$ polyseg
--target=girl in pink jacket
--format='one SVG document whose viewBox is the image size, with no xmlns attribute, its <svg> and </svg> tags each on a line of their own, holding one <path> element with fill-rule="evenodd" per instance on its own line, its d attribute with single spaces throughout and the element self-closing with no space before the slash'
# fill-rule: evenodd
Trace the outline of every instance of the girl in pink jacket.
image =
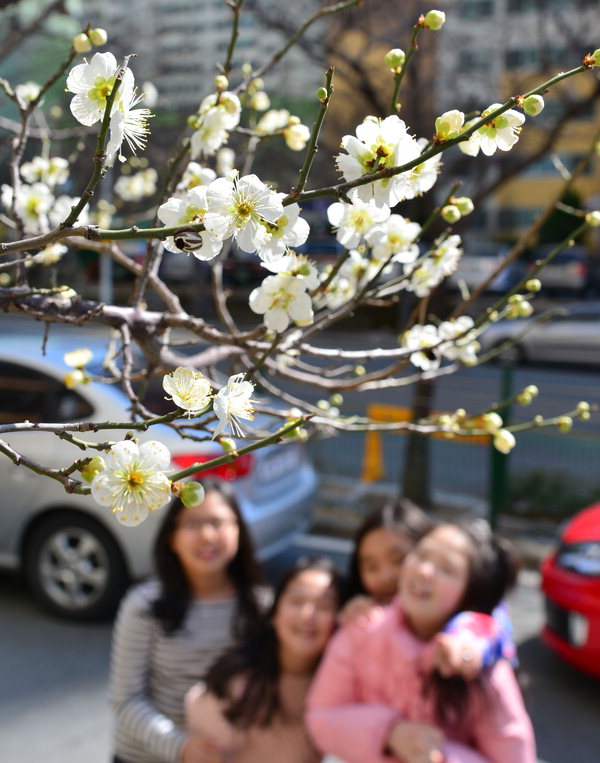
<svg viewBox="0 0 600 763">
<path fill-rule="evenodd" d="M 451 524 L 441 525 L 429 532 L 407 555 L 400 576 L 400 596 L 376 618 L 347 625 L 332 639 L 309 694 L 307 724 L 319 750 L 338 756 L 348 763 L 382 763 L 389 761 L 443 763 L 536 763 L 535 746 L 532 728 L 510 664 L 504 658 L 469 684 L 459 677 L 445 678 L 433 669 L 434 637 L 454 614 L 468 610 L 489 615 L 514 582 L 517 569 L 512 556 L 482 521 L 462 526 Z"/>
</svg>

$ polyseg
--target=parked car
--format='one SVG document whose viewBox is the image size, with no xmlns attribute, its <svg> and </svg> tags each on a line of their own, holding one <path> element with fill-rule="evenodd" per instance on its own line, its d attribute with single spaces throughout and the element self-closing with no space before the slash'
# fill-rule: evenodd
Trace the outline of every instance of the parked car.
<svg viewBox="0 0 600 763">
<path fill-rule="evenodd" d="M 542 292 L 553 294 L 584 294 L 588 286 L 589 265 L 587 251 L 583 246 L 574 246 L 566 250 L 562 251 L 543 267 L 538 276 L 542 284 Z M 543 260 L 553 249 L 555 245 L 543 245 L 534 249 L 528 258 L 527 270 L 533 269 L 536 261 Z"/>
<path fill-rule="evenodd" d="M 38 475 L 0 454 L 0 487 L 4 496 L 0 513 L 0 567 L 23 571 L 37 599 L 55 613 L 79 619 L 99 618 L 111 612 L 130 581 L 152 573 L 152 546 L 161 518 L 160 511 L 135 528 L 125 527 L 89 496 L 67 494 L 57 481 Z M 6 323 L 0 345 L 0 424 L 21 421 L 41 422 L 106 421 L 127 420 L 128 399 L 118 387 L 93 382 L 68 390 L 62 380 L 67 369 L 62 354 L 85 343 L 100 357 L 103 345 L 76 336 L 60 337 L 56 344 L 52 331 L 45 356 L 41 354 L 41 334 L 6 332 Z M 292 442 L 255 451 L 212 471 L 216 477 L 231 480 L 262 559 L 269 559 L 287 547 L 298 533 L 308 529 L 317 486 L 316 474 L 302 443 Z M 71 464 L 82 452 L 72 444 L 45 431 L 1 434 L 2 440 L 30 458 L 57 468 Z M 219 446 L 210 442 L 197 443 L 179 438 L 169 427 L 156 426 L 139 438 L 161 440 L 171 451 L 174 470 L 223 454 Z M 94 436 L 99 440 L 121 437 L 121 433 L 103 431 Z M 257 416 L 256 424 L 265 429 L 270 422 Z M 94 435 L 86 432 L 82 439 L 92 439 Z"/>
<path fill-rule="evenodd" d="M 483 241 L 479 242 L 464 242 L 464 254 L 460 257 L 456 271 L 448 277 L 447 284 L 459 288 L 463 285 L 470 291 L 474 290 L 492 274 L 505 259 L 509 251 L 507 247 L 495 242 Z M 497 292 L 506 292 L 520 280 L 523 270 L 523 264 L 519 261 L 511 263 L 501 271 L 488 287 L 486 291 Z"/>
<path fill-rule="evenodd" d="M 534 318 L 526 319 L 504 320 L 492 325 L 481 335 L 480 340 L 483 353 L 499 347 L 509 340 L 515 343 L 503 350 L 498 358 L 507 362 L 545 362 L 554 363 L 600 365 L 600 302 L 590 301 L 583 301 L 553 308 L 547 312 L 548 319 L 541 322 Z"/>
<path fill-rule="evenodd" d="M 600 502 L 585 509 L 574 516 L 562 530 L 558 548 L 542 563 L 542 587 L 546 604 L 546 622 L 542 635 L 544 642 L 564 660 L 578 669 L 600 679 Z"/>
</svg>

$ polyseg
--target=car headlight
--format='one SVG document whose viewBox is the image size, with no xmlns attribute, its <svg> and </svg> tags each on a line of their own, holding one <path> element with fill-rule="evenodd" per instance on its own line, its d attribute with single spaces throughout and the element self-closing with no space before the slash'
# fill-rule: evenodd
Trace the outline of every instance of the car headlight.
<svg viewBox="0 0 600 763">
<path fill-rule="evenodd" d="M 582 575 L 593 577 L 600 576 L 600 541 L 591 541 L 566 545 L 562 546 L 557 553 L 556 561 L 558 565 L 564 568 L 578 573 Z"/>
</svg>

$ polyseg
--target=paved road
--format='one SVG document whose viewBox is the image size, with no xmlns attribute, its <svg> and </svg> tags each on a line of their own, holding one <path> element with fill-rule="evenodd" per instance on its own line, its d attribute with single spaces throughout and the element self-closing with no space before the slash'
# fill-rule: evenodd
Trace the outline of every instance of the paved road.
<svg viewBox="0 0 600 763">
<path fill-rule="evenodd" d="M 54 619 L 39 610 L 19 582 L 3 574 L 0 578 L 0 608 L 3 614 L 0 634 L 0 760 L 4 763 L 30 763 L 37 760 L 47 763 L 107 763 L 110 746 L 110 721 L 107 705 L 107 671 L 111 625 L 77 625 Z M 600 712 L 599 685 L 562 665 L 542 646 L 537 637 L 542 619 L 542 605 L 536 572 L 524 572 L 511 604 L 522 663 L 531 678 L 531 711 L 538 740 L 540 759 L 548 763 L 593 763 L 598 760 L 597 729 Z M 348 547 L 346 542 L 309 536 L 305 541 L 270 566 L 274 575 L 295 557 L 303 553 L 330 551 L 339 563 L 345 562 Z"/>
</svg>

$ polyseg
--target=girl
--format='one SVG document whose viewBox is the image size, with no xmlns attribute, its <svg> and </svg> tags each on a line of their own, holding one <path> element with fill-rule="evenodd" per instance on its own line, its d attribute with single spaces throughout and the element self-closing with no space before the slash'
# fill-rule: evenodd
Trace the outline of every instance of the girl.
<svg viewBox="0 0 600 763">
<path fill-rule="evenodd" d="M 166 515 L 156 540 L 155 555 L 158 578 L 135 587 L 123 601 L 115 625 L 111 657 L 110 700 L 115 716 L 115 761 L 126 763 L 194 763 L 202 760 L 202 754 L 184 728 L 184 696 L 189 688 L 204 677 L 216 659 L 239 637 L 245 637 L 260 615 L 262 578 L 254 558 L 253 545 L 230 485 L 206 479 L 204 501 L 195 507 L 187 508 L 178 500 L 174 501 Z"/>
<path fill-rule="evenodd" d="M 429 531 L 406 556 L 400 575 L 400 596 L 373 622 L 348 625 L 334 637 L 315 679 L 308 701 L 308 726 L 318 747 L 351 763 L 382 763 L 391 759 L 411 763 L 430 761 L 450 763 L 533 763 L 536 759 L 532 729 L 510 663 L 502 658 L 476 681 L 468 683 L 460 678 L 447 678 L 428 670 L 428 655 L 437 634 L 454 614 L 468 610 L 489 615 L 514 582 L 517 568 L 511 553 L 492 534 L 486 524 L 480 521 L 468 525 L 444 524 Z"/>
<path fill-rule="evenodd" d="M 271 610 L 259 633 L 223 656 L 208 673 L 205 692 L 198 686 L 191 690 L 186 701 L 188 728 L 206 748 L 206 761 L 229 761 L 233 763 L 262 763 L 275 760 L 287 763 L 317 763 L 320 759 L 308 739 L 303 720 L 305 695 L 318 662 L 333 630 L 341 596 L 340 577 L 332 563 L 324 557 L 301 558 L 284 576 L 278 587 Z"/>
<path fill-rule="evenodd" d="M 356 532 L 353 552 L 350 563 L 345 605 L 339 617 L 342 624 L 354 621 L 364 616 L 372 619 L 378 616 L 377 608 L 389 604 L 397 593 L 400 571 L 405 557 L 418 540 L 433 527 L 433 523 L 424 512 L 407 498 L 387 503 L 369 513 Z M 516 665 L 516 651 L 512 635 L 512 626 L 505 606 L 500 604 L 491 617 L 464 612 L 451 619 L 438 637 L 434 660 L 438 669 L 446 676 L 459 674 L 466 678 L 474 678 L 484 666 L 490 667 L 501 655 Z M 447 638 L 450 633 L 457 638 Z"/>
</svg>

